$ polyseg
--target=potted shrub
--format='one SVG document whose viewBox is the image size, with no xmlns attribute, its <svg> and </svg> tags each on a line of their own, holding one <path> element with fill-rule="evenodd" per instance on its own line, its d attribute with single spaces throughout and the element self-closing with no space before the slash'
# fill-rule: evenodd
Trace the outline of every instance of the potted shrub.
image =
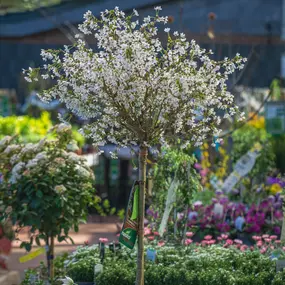
<svg viewBox="0 0 285 285">
<path fill-rule="evenodd" d="M 94 194 L 94 174 L 83 159 L 74 153 L 77 148 L 77 144 L 72 138 L 72 130 L 70 126 L 65 124 L 59 124 L 49 131 L 55 134 L 55 138 L 51 139 L 44 138 L 40 142 L 33 144 L 22 144 L 18 142 L 16 137 L 6 137 L 0 141 L 0 171 L 3 175 L 3 181 L 0 185 L 0 194 L 3 201 L 4 210 L 2 218 L 9 218 L 18 230 L 28 225 L 31 239 L 20 244 L 29 252 L 35 242 L 39 247 L 44 244 L 47 248 L 46 255 L 47 259 L 48 275 L 52 281 L 54 274 L 53 257 L 54 259 L 54 242 L 56 238 L 60 242 L 70 240 L 73 242 L 69 236 L 69 232 L 72 228 L 78 232 L 79 223 L 85 221 L 88 213 L 87 206 L 92 206 L 99 201 Z"/>
<path fill-rule="evenodd" d="M 199 145 L 207 138 L 217 137 L 220 133 L 219 126 L 223 118 L 234 116 L 238 111 L 233 95 L 227 91 L 227 79 L 237 69 L 242 69 L 246 60 L 238 54 L 231 60 L 226 58 L 218 62 L 211 59 L 208 53 L 193 41 L 189 42 L 184 34 L 164 28 L 166 43 L 159 36 L 158 29 L 162 24 L 168 24 L 168 17 L 159 16 L 160 7 L 155 7 L 155 15 L 146 17 L 139 24 L 138 13 L 135 9 L 131 15 L 127 15 L 117 7 L 112 11 L 105 10 L 98 19 L 89 11 L 84 15 L 85 21 L 78 27 L 83 34 L 93 34 L 97 41 L 95 50 L 90 49 L 79 36 L 76 43 L 70 48 L 66 46 L 64 50 L 43 50 L 41 54 L 46 63 L 42 68 L 29 69 L 25 72 L 27 81 L 32 82 L 41 75 L 44 79 L 53 78 L 57 82 L 51 89 L 43 91 L 41 95 L 45 102 L 57 97 L 73 112 L 90 121 L 84 127 L 84 134 L 99 146 L 110 142 L 122 146 L 139 145 L 139 195 L 137 222 L 138 249 L 136 285 L 144 285 L 144 226 L 146 171 L 146 164 L 148 156 L 148 147 L 160 144 L 171 144 L 181 138 L 181 148 L 190 144 Z"/>
</svg>

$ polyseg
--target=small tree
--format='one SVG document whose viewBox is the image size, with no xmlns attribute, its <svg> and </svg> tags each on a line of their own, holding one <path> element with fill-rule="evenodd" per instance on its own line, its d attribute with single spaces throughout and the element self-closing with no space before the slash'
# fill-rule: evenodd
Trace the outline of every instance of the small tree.
<svg viewBox="0 0 285 285">
<path fill-rule="evenodd" d="M 194 41 L 188 42 L 184 34 L 176 32 L 171 33 L 169 28 L 164 29 L 166 40 L 164 44 L 158 36 L 158 26 L 168 23 L 168 18 L 159 16 L 160 7 L 155 8 L 156 12 L 155 16 L 144 17 L 142 25 L 133 17 L 139 17 L 136 10 L 128 17 L 116 7 L 113 11 L 103 11 L 98 19 L 89 11 L 84 15 L 85 21 L 78 28 L 86 35 L 93 35 L 97 41 L 95 50 L 88 48 L 85 42 L 78 37 L 77 43 L 71 47 L 66 46 L 64 50 L 43 50 L 41 54 L 44 61 L 49 61 L 41 69 L 30 69 L 26 71 L 26 78 L 29 82 L 35 79 L 41 71 L 43 78 L 57 79 L 56 85 L 52 88 L 43 92 L 41 98 L 46 101 L 59 97 L 73 113 L 92 121 L 83 127 L 84 134 L 93 139 L 94 143 L 103 145 L 108 142 L 124 146 L 138 144 L 140 148 L 139 157 L 139 179 L 140 183 L 137 276 L 136 284 L 144 284 L 144 253 L 143 236 L 145 201 L 146 161 L 149 146 L 171 143 L 178 138 L 184 139 L 186 147 L 191 141 L 197 146 L 205 139 L 213 135 L 218 136 L 219 132 L 217 127 L 220 123 L 222 117 L 216 113 L 221 110 L 224 117 L 232 116 L 236 113 L 238 108 L 234 105 L 234 96 L 227 91 L 226 84 L 229 75 L 236 69 L 241 69 L 245 60 L 240 55 L 236 55 L 232 60 L 226 58 L 222 61 L 216 62 L 208 56 L 212 53 L 200 48 Z"/>
<path fill-rule="evenodd" d="M 56 139 L 50 140 L 43 139 L 39 143 L 22 145 L 16 142 L 16 137 L 6 137 L 0 141 L 0 171 L 3 175 L 3 181 L 0 185 L 0 197 L 3 202 L 4 207 L 4 214 L 1 218 L 9 218 L 17 228 L 16 233 L 20 231 L 23 227 L 29 226 L 31 235 L 30 240 L 21 243 L 21 246 L 30 251 L 34 240 L 40 247 L 42 239 L 48 248 L 46 253 L 49 277 L 53 280 L 54 274 L 53 266 L 54 246 L 54 239 L 57 238 L 59 242 L 69 239 L 73 242 L 68 234 L 72 227 L 77 232 L 79 223 L 86 220 L 88 211 L 87 207 L 94 204 L 97 199 L 93 194 L 94 192 L 93 184 L 94 180 L 94 175 L 91 169 L 89 169 L 84 160 L 74 153 L 68 150 L 74 150 L 76 145 L 72 138 L 72 131 L 69 126 L 62 124 L 54 127 L 54 129 L 57 135 Z"/>
</svg>

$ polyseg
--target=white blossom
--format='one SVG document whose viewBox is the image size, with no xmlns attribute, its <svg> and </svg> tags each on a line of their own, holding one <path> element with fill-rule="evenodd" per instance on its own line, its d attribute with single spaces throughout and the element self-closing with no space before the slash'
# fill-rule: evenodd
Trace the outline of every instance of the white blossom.
<svg viewBox="0 0 285 285">
<path fill-rule="evenodd" d="M 138 144 L 153 145 L 162 142 L 166 144 L 178 138 L 191 141 L 196 145 L 201 145 L 202 141 L 214 135 L 223 118 L 235 116 L 238 112 L 234 102 L 234 97 L 227 89 L 227 80 L 234 71 L 242 68 L 245 61 L 238 53 L 232 60 L 227 58 L 219 62 L 215 62 L 209 55 L 205 49 L 201 49 L 195 41 L 187 41 L 185 34 L 176 32 L 168 36 L 168 45 L 163 45 L 158 35 L 158 23 L 168 23 L 168 18 L 159 16 L 160 7 L 156 8 L 155 17 L 148 16 L 144 18 L 142 23 L 126 18 L 125 14 L 116 7 L 113 11 L 105 11 L 101 13 L 101 18 L 96 18 L 89 10 L 84 16 L 84 21 L 79 27 L 82 33 L 93 35 L 98 43 L 94 51 L 88 47 L 83 39 L 78 38 L 74 50 L 66 48 L 62 52 L 49 50 L 41 52 L 43 59 L 47 61 L 45 71 L 58 82 L 55 86 L 40 95 L 43 101 L 48 102 L 57 97 L 70 111 L 90 122 L 84 126 L 83 131 L 84 135 L 93 139 L 94 144 L 112 142 L 123 146 L 134 142 Z M 38 72 L 29 69 L 26 73 L 30 79 L 34 79 Z M 165 32 L 169 33 L 170 28 L 164 28 Z M 133 17 L 139 14 L 134 10 Z M 60 126 L 64 131 L 66 125 Z M 224 116 L 218 115 L 221 110 Z"/>
<path fill-rule="evenodd" d="M 15 184 L 17 180 L 21 178 L 21 172 L 24 168 L 25 167 L 25 163 L 24 162 L 20 162 L 16 164 L 12 169 L 11 174 L 12 172 L 10 179 L 9 178 L 10 183 Z"/>
</svg>

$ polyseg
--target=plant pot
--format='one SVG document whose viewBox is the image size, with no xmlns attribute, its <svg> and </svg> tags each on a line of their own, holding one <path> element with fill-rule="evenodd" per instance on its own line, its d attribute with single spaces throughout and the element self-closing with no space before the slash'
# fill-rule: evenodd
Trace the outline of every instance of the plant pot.
<svg viewBox="0 0 285 285">
<path fill-rule="evenodd" d="M 95 283 L 93 282 L 74 282 L 78 285 L 95 285 Z"/>
</svg>

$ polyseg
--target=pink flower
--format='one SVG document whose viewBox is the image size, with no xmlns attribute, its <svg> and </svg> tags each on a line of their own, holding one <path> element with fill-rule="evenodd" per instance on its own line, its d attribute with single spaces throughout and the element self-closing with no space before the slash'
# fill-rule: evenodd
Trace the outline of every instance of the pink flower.
<svg viewBox="0 0 285 285">
<path fill-rule="evenodd" d="M 228 239 L 228 235 L 226 234 L 221 234 L 221 238 L 224 240 Z"/>
<path fill-rule="evenodd" d="M 266 253 L 267 249 L 268 248 L 264 247 L 260 250 L 261 255 L 262 254 Z"/>
<path fill-rule="evenodd" d="M 195 234 L 193 232 L 186 232 L 186 237 L 190 238 Z"/>
<path fill-rule="evenodd" d="M 233 240 L 229 239 L 227 239 L 226 242 L 227 245 L 232 245 L 233 244 Z"/>
<path fill-rule="evenodd" d="M 151 229 L 149 228 L 144 228 L 144 235 L 150 235 L 151 233 Z"/>
<path fill-rule="evenodd" d="M 262 239 L 262 237 L 260 236 L 252 236 L 252 239 L 256 241 L 258 241 Z"/>
<path fill-rule="evenodd" d="M 206 240 L 211 240 L 212 238 L 212 236 L 211 235 L 207 235 L 203 238 Z"/>
<path fill-rule="evenodd" d="M 203 178 L 204 177 L 207 175 L 208 171 L 207 169 L 204 169 L 200 170 L 200 174 Z"/>
<path fill-rule="evenodd" d="M 276 240 L 274 241 L 276 244 L 280 244 L 281 242 L 281 240 Z"/>
<path fill-rule="evenodd" d="M 195 163 L 194 166 L 196 169 L 201 169 L 202 168 L 201 164 L 197 163 Z"/>
<path fill-rule="evenodd" d="M 157 231 L 153 233 L 155 236 L 159 236 L 159 233 Z"/>
<path fill-rule="evenodd" d="M 217 239 L 218 241 L 222 241 L 223 240 L 222 237 L 218 237 Z"/>
<path fill-rule="evenodd" d="M 275 247 L 271 245 L 270 248 L 272 250 L 276 249 L 275 248 Z"/>
<path fill-rule="evenodd" d="M 277 238 L 277 236 L 275 235 L 271 235 L 270 238 L 272 240 L 276 240 Z"/>
<path fill-rule="evenodd" d="M 240 245 L 244 243 L 240 240 L 238 239 L 236 239 L 233 241 L 237 244 L 241 244 Z"/>
<path fill-rule="evenodd" d="M 191 244 L 193 241 L 192 239 L 186 239 L 185 242 L 186 247 L 187 246 Z"/>
<path fill-rule="evenodd" d="M 165 242 L 161 241 L 159 243 L 158 241 L 158 246 L 161 247 L 165 245 Z"/>
<path fill-rule="evenodd" d="M 268 243 L 272 242 L 271 241 L 271 239 L 269 238 L 265 238 L 264 241 Z"/>
<path fill-rule="evenodd" d="M 263 244 L 264 243 L 260 240 L 256 243 L 257 247 L 261 247 Z"/>
<path fill-rule="evenodd" d="M 254 250 L 254 246 L 250 246 L 250 250 L 253 251 Z"/>
<path fill-rule="evenodd" d="M 107 243 L 108 241 L 108 239 L 106 238 L 99 238 L 99 242 L 102 243 Z"/>
<path fill-rule="evenodd" d="M 85 240 L 84 243 L 85 246 L 88 246 L 89 245 L 89 241 L 87 240 Z"/>
<path fill-rule="evenodd" d="M 208 241 L 208 245 L 211 245 L 216 243 L 216 240 L 212 239 L 213 240 Z"/>
<path fill-rule="evenodd" d="M 262 236 L 263 239 L 271 237 L 267 234 L 265 234 L 263 235 Z"/>
<path fill-rule="evenodd" d="M 152 241 L 156 238 L 153 236 L 149 236 L 147 237 L 149 241 Z"/>
<path fill-rule="evenodd" d="M 285 251 L 285 247 L 282 247 L 283 251 Z"/>
<path fill-rule="evenodd" d="M 240 247 L 240 249 L 242 252 L 246 250 L 248 247 L 249 246 L 243 245 Z"/>
</svg>

